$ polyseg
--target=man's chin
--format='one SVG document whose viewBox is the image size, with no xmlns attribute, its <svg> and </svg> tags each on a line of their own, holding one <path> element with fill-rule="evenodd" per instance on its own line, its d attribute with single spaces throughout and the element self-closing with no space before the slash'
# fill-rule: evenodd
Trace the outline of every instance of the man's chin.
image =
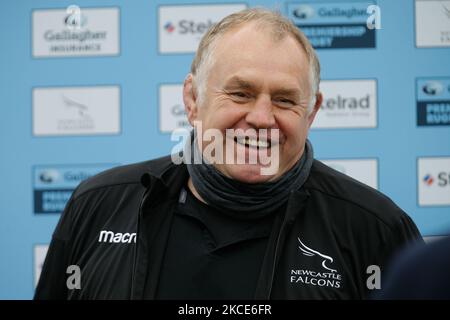
<svg viewBox="0 0 450 320">
<path fill-rule="evenodd" d="M 237 180 L 241 182 L 253 184 L 269 182 L 271 180 L 275 177 L 275 174 L 267 175 L 263 174 L 264 172 L 264 166 L 256 164 L 237 164 L 233 165 L 228 165 L 217 167 L 223 174 L 232 179 Z"/>
</svg>

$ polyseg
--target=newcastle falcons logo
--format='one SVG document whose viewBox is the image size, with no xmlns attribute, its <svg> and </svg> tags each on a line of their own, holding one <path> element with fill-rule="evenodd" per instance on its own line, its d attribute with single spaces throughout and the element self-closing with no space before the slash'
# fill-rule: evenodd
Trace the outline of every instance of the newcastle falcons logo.
<svg viewBox="0 0 450 320">
<path fill-rule="evenodd" d="M 441 5 L 443 8 L 444 12 L 447 16 L 450 20 L 450 9 L 446 7 L 442 2 Z"/>
<path fill-rule="evenodd" d="M 329 268 L 326 264 L 327 262 L 332 263 L 333 263 L 333 258 L 327 255 L 321 253 L 317 251 L 310 248 L 303 243 L 299 237 L 298 236 L 298 240 L 300 244 L 298 248 L 302 251 L 303 255 L 310 256 L 318 256 L 322 258 L 323 258 L 322 265 L 325 269 L 330 271 L 331 272 L 337 272 L 337 270 L 335 269 Z"/>
</svg>

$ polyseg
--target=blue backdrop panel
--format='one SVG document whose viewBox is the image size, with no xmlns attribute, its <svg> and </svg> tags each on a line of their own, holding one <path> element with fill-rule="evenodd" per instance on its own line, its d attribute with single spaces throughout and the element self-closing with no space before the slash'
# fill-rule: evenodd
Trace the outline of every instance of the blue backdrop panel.
<svg viewBox="0 0 450 320">
<path fill-rule="evenodd" d="M 160 131 L 159 89 L 162 84 L 180 84 L 188 73 L 193 53 L 162 53 L 159 49 L 159 24 L 158 13 L 161 6 L 191 4 L 192 1 L 111 0 L 11 1 L 1 0 L 0 5 L 0 95 L 1 99 L 0 140 L 1 153 L 0 163 L 0 299 L 27 299 L 32 297 L 35 284 L 35 245 L 48 244 L 60 215 L 52 212 L 84 177 L 112 166 L 140 161 L 168 154 L 175 144 L 170 138 L 170 133 Z M 377 123 L 375 127 L 355 129 L 312 129 L 310 136 L 318 159 L 348 159 L 373 158 L 378 160 L 378 189 L 389 196 L 414 219 L 424 236 L 445 235 L 450 229 L 450 204 L 421 206 L 418 197 L 418 157 L 450 157 L 450 125 L 426 125 L 427 112 L 435 112 L 426 103 L 440 102 L 448 105 L 448 99 L 442 101 L 423 92 L 425 84 L 429 90 L 449 90 L 450 78 L 449 47 L 417 47 L 415 41 L 415 2 L 406 0 L 380 0 L 376 3 L 381 9 L 381 29 L 367 33 L 361 38 L 337 40 L 335 47 L 319 49 L 323 80 L 376 79 Z M 75 4 L 82 8 L 119 8 L 119 53 L 103 56 L 67 57 L 34 57 L 32 47 L 32 12 L 43 9 L 64 9 Z M 117 87 L 120 95 L 119 122 L 112 133 L 100 134 L 37 135 L 34 130 L 33 93 L 35 88 L 76 87 Z M 284 14 L 296 20 L 289 8 L 298 5 L 299 1 L 243 0 L 249 6 L 261 6 L 280 9 Z M 344 7 L 353 1 L 338 1 L 330 0 L 325 2 Z M 429 83 L 431 79 L 442 79 L 443 88 Z M 49 191 L 47 184 L 64 179 L 52 187 L 62 192 Z M 355 1 L 357 7 L 376 2 L 370 1 Z M 210 4 L 214 1 L 196 0 L 194 4 Z M 80 114 L 83 124 L 89 124 L 86 114 Z M 220 0 L 222 4 L 240 3 L 235 1 Z M 77 110 L 82 113 L 83 103 L 78 103 Z M 172 27 L 167 20 L 165 27 L 169 32 Z M 356 26 L 365 23 L 354 20 Z M 329 21 L 337 26 L 340 21 Z M 294 21 L 304 26 L 309 23 Z M 318 25 L 324 22 L 311 20 Z"/>
</svg>

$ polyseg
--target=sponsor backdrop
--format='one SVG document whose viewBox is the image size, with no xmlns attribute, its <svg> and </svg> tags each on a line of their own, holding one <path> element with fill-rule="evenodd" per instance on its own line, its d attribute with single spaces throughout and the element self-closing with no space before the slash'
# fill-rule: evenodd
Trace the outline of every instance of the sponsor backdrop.
<svg viewBox="0 0 450 320">
<path fill-rule="evenodd" d="M 223 16 L 250 6 L 263 6 L 279 10 L 304 31 L 318 51 L 322 66 L 324 102 L 310 135 L 317 157 L 330 166 L 388 195 L 414 219 L 423 235 L 430 238 L 447 235 L 450 230 L 450 62 L 450 0 L 306 1 L 272 1 L 268 0 L 228 1 L 96 0 L 28 1 L 0 1 L 0 38 L 2 45 L 0 52 L 1 141 L 0 230 L 0 299 L 27 299 L 32 297 L 51 236 L 65 204 L 76 186 L 83 180 L 105 169 L 168 154 L 179 141 L 171 141 L 170 134 L 174 129 L 188 126 L 182 103 L 181 84 L 188 71 L 199 40 L 208 28 Z"/>
</svg>

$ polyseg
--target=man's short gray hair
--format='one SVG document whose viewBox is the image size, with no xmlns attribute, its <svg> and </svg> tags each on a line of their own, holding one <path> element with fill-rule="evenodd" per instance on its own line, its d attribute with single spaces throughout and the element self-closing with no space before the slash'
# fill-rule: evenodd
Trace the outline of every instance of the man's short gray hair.
<svg viewBox="0 0 450 320">
<path fill-rule="evenodd" d="M 248 23 L 256 23 L 258 27 L 268 28 L 274 41 L 279 41 L 290 35 L 294 37 L 305 51 L 308 59 L 310 70 L 311 98 L 309 108 L 310 112 L 315 102 L 315 96 L 319 89 L 320 75 L 320 64 L 318 58 L 314 49 L 304 34 L 289 20 L 277 12 L 261 8 L 251 8 L 230 15 L 224 18 L 219 22 L 211 27 L 202 38 L 191 66 L 191 72 L 194 78 L 195 88 L 200 105 L 205 94 L 209 72 L 214 61 L 213 56 L 217 42 L 224 34 L 233 29 Z"/>
</svg>

